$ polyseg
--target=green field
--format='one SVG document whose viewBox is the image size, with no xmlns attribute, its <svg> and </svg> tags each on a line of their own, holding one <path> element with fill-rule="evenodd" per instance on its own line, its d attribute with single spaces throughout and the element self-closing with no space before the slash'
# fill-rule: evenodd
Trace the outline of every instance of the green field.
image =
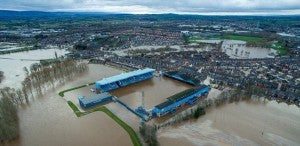
<svg viewBox="0 0 300 146">
<path fill-rule="evenodd" d="M 283 56 L 281 55 L 285 55 L 289 52 L 288 51 L 285 47 L 285 44 L 282 42 L 276 42 L 272 44 L 271 48 L 278 51 L 278 55 Z"/>
<path fill-rule="evenodd" d="M 255 42 L 260 43 L 263 41 L 263 38 L 260 37 L 250 36 L 234 35 L 224 35 L 219 38 L 221 39 L 236 40 L 244 41 L 248 42 L 251 41 Z"/>
<path fill-rule="evenodd" d="M 78 117 L 80 117 L 96 111 L 100 111 L 105 113 L 121 126 L 129 135 L 134 146 L 142 146 L 142 144 L 135 131 L 127 124 L 119 118 L 113 113 L 110 110 L 103 106 L 98 107 L 84 112 L 81 112 L 75 104 L 70 101 L 68 101 L 68 105 L 69 105 L 76 115 Z"/>
<path fill-rule="evenodd" d="M 188 40 L 189 43 L 195 43 L 199 40 L 203 40 L 204 38 L 203 37 L 193 36 L 194 37 L 189 37 Z"/>
<path fill-rule="evenodd" d="M 200 40 L 218 40 L 222 39 L 231 40 L 237 40 L 249 42 L 261 43 L 263 42 L 263 38 L 259 37 L 251 36 L 233 35 L 223 35 L 219 37 L 204 38 L 206 37 L 193 36 L 188 38 L 188 42 L 190 43 L 194 43 Z"/>
</svg>

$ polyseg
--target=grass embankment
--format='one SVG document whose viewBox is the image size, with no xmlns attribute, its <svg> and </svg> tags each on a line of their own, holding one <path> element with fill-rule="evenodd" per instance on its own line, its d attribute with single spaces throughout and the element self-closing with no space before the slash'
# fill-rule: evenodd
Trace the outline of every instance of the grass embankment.
<svg viewBox="0 0 300 146">
<path fill-rule="evenodd" d="M 60 93 L 59 91 L 59 95 L 62 97 L 64 97 L 64 93 L 74 90 L 88 86 L 95 84 L 95 82 L 94 82 L 92 83 L 91 83 L 79 86 L 65 90 L 61 91 Z"/>
<path fill-rule="evenodd" d="M 105 113 L 121 126 L 122 128 L 126 130 L 126 131 L 129 135 L 134 146 L 142 146 L 142 144 L 135 131 L 128 125 L 120 119 L 108 109 L 106 107 L 102 106 L 98 107 L 88 111 L 82 112 L 78 109 L 76 105 L 70 101 L 68 101 L 68 104 L 72 109 L 78 118 L 79 117 L 80 117 L 93 112 L 97 111 L 101 111 Z"/>
<path fill-rule="evenodd" d="M 271 48 L 275 50 L 277 50 L 279 56 L 285 55 L 289 52 L 288 51 L 285 47 L 285 43 L 281 42 L 276 42 L 272 44 Z"/>
</svg>

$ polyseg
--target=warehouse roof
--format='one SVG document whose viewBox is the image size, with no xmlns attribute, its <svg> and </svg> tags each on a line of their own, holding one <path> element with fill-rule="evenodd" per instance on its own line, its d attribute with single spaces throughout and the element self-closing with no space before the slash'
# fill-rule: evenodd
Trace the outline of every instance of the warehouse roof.
<svg viewBox="0 0 300 146">
<path fill-rule="evenodd" d="M 103 85 L 119 81 L 120 80 L 121 80 L 131 77 L 141 75 L 147 73 L 153 72 L 156 70 L 154 69 L 147 68 L 143 69 L 141 71 L 141 69 L 126 73 L 124 73 L 114 76 L 106 78 L 104 78 L 100 81 L 97 81 L 96 84 Z"/>
<path fill-rule="evenodd" d="M 107 92 L 103 92 L 103 93 L 95 95 L 96 96 L 87 97 L 83 96 L 79 97 L 79 99 L 83 104 L 87 104 L 100 100 L 104 98 L 111 97 L 112 95 Z"/>
</svg>

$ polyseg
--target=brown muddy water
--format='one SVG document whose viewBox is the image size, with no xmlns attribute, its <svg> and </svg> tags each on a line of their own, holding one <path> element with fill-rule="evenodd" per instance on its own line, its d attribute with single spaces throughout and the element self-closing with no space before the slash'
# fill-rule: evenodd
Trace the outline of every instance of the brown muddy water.
<svg viewBox="0 0 300 146">
<path fill-rule="evenodd" d="M 81 95 L 89 96 L 95 94 L 88 90 L 94 86 L 90 86 L 66 93 L 64 98 L 58 96 L 58 92 L 67 89 L 96 81 L 100 79 L 121 73 L 123 71 L 101 65 L 97 65 L 89 64 L 89 72 L 58 88 L 50 91 L 42 97 L 33 98 L 29 105 L 24 106 L 19 109 L 20 127 L 20 138 L 6 145 L 40 146 L 41 145 L 104 145 L 132 145 L 130 138 L 126 131 L 105 114 L 101 112 L 97 112 L 78 118 L 75 115 L 65 101 L 71 100 L 79 107 L 77 98 Z M 283 103 L 279 104 L 272 102 L 241 102 L 237 104 L 233 103 L 207 111 L 207 114 L 196 121 L 189 122 L 181 124 L 175 127 L 168 127 L 158 132 L 158 138 L 161 145 L 299 145 L 300 126 L 300 112 L 298 107 L 293 106 L 289 106 Z M 158 77 L 110 92 L 117 96 L 131 107 L 136 108 L 142 104 L 141 92 L 144 91 L 145 98 L 144 99 L 146 108 L 148 109 L 165 100 L 165 98 L 190 87 L 191 86 L 167 78 Z M 123 107 L 116 103 L 112 102 L 105 105 L 115 114 L 137 131 L 140 119 Z M 214 93 L 208 96 L 216 96 L 219 92 Z"/>
<path fill-rule="evenodd" d="M 81 145 L 90 145 L 88 146 L 97 145 L 132 145 L 130 138 L 126 131 L 113 120 L 105 114 L 101 112 L 97 112 L 78 118 L 76 116 L 67 104 L 66 100 L 58 95 L 59 91 L 80 85 L 94 81 L 104 76 L 108 76 L 111 74 L 117 74 L 121 72 L 118 70 L 103 66 L 97 65 L 89 65 L 89 72 L 75 80 L 46 94 L 42 97 L 31 99 L 30 105 L 19 108 L 20 130 L 20 138 L 17 140 L 7 144 L 8 145 L 40 146 L 41 145 L 68 145 L 72 146 Z"/>
<path fill-rule="evenodd" d="M 121 73 L 122 71 L 102 65 L 97 65 L 89 64 L 89 72 L 58 88 L 48 92 L 42 97 L 32 98 L 30 104 L 22 107 L 19 110 L 20 126 L 20 137 L 18 140 L 11 142 L 5 145 L 22 145 L 27 146 L 50 145 L 132 145 L 130 138 L 126 131 L 108 116 L 101 112 L 97 112 L 78 118 L 75 115 L 71 109 L 67 104 L 66 100 L 71 100 L 79 107 L 77 98 L 81 95 L 95 95 L 89 89 L 94 87 L 90 86 L 69 92 L 66 93 L 64 98 L 58 96 L 58 92 L 67 89 L 96 81 L 106 77 L 112 76 Z M 116 94 L 122 100 L 134 108 L 140 106 L 141 99 L 138 95 L 142 89 L 145 94 L 145 105 L 151 107 L 165 100 L 165 98 L 180 91 L 188 88 L 189 86 L 180 82 L 165 78 L 156 78 L 129 86 L 112 92 L 112 94 Z M 105 105 L 113 112 L 137 131 L 140 119 L 123 107 L 116 103 L 111 103 Z M 133 100 L 137 97 L 137 101 Z"/>
<path fill-rule="evenodd" d="M 158 132 L 159 141 L 161 145 L 236 145 L 280 145 L 295 146 L 300 145 L 300 141 L 299 137 L 300 133 L 300 109 L 293 105 L 288 105 L 284 103 L 279 104 L 274 101 L 243 101 L 243 102 L 227 104 L 217 108 L 209 110 L 204 116 L 195 121 L 191 121 L 180 124 L 174 127 L 170 127 L 163 129 Z"/>
</svg>

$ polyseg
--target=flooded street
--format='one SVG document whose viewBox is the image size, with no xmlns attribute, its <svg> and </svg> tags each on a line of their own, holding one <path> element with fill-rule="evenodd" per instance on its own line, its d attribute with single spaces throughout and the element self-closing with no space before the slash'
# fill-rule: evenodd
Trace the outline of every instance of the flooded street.
<svg viewBox="0 0 300 146">
<path fill-rule="evenodd" d="M 69 53 L 65 50 L 55 49 L 39 49 L 41 50 L 23 51 L 25 52 L 12 53 L 10 54 L 0 55 L 0 71 L 4 71 L 4 80 L 0 84 L 0 88 L 2 88 L 6 86 L 15 88 L 17 87 L 21 87 L 21 83 L 24 79 L 25 77 L 25 73 L 23 69 L 25 66 L 29 69 L 31 64 L 40 62 L 37 60 L 44 59 L 50 59 L 55 57 L 55 52 L 56 52 L 58 56 L 65 55 L 63 54 Z"/>
<path fill-rule="evenodd" d="M 263 101 L 244 101 L 239 103 L 232 103 L 207 111 L 206 115 L 200 118 L 196 121 L 190 121 L 179 125 L 175 127 L 169 127 L 160 131 L 158 135 L 161 145 L 235 145 L 284 145 L 295 146 L 300 144 L 299 136 L 300 134 L 300 109 L 293 105 L 288 106 L 287 104 L 283 103 L 278 104 L 276 101 L 268 101 L 264 103 Z"/>
</svg>

